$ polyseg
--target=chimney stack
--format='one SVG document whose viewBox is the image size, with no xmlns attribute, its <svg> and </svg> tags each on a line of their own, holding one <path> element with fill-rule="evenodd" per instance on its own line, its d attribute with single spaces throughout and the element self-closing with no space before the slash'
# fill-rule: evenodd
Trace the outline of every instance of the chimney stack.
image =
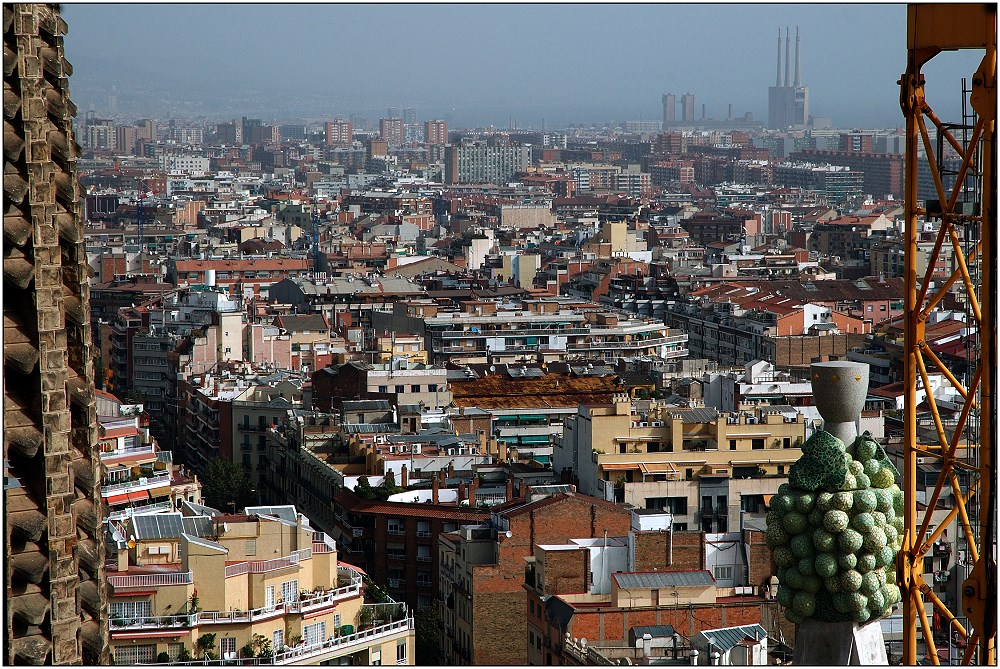
<svg viewBox="0 0 1000 669">
<path fill-rule="evenodd" d="M 791 83 L 790 76 L 790 28 L 786 26 L 785 45 L 785 56 L 784 79 L 784 86 L 789 87 Z"/>
<path fill-rule="evenodd" d="M 506 485 L 505 501 L 511 501 L 514 499 L 513 494 L 513 478 L 508 474 Z"/>
<path fill-rule="evenodd" d="M 437 477 L 432 480 L 432 504 L 439 504 L 439 481 Z"/>
<path fill-rule="evenodd" d="M 782 71 L 782 37 L 780 28 L 779 26 L 778 33 L 777 67 L 776 80 L 775 86 L 780 88 L 782 81 L 781 75 Z"/>
<path fill-rule="evenodd" d="M 478 488 L 478 477 L 474 474 L 471 480 L 469 491 L 469 504 L 474 507 L 477 505 L 476 500 L 476 495 Z"/>
<path fill-rule="evenodd" d="M 406 464 L 403 464 L 401 468 L 401 482 L 400 480 L 401 487 L 405 488 L 408 487 L 409 482 L 408 475 L 408 469 Z"/>
<path fill-rule="evenodd" d="M 795 61 L 794 86 L 799 87 L 801 86 L 800 71 L 800 44 L 799 27 L 797 27 L 796 32 Z"/>
<path fill-rule="evenodd" d="M 461 503 L 465 498 L 466 493 L 465 482 L 463 481 L 459 483 L 458 487 L 457 500 L 457 504 L 461 505 Z"/>
</svg>

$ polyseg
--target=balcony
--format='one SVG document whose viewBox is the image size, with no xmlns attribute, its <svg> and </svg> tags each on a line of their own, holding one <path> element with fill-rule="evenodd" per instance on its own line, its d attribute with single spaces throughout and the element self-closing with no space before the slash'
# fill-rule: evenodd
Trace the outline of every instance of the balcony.
<svg viewBox="0 0 1000 669">
<path fill-rule="evenodd" d="M 322 592 L 297 600 L 249 610 L 232 610 L 223 612 L 207 611 L 181 615 L 140 617 L 125 619 L 111 619 L 110 630 L 158 629 L 177 627 L 189 627 L 210 624 L 252 623 L 287 614 L 307 614 L 332 606 L 343 600 L 361 596 L 362 577 L 351 569 L 351 584 Z"/>
<path fill-rule="evenodd" d="M 186 662 L 145 663 L 149 666 L 168 665 L 238 665 L 243 666 L 317 664 L 324 655 L 352 653 L 383 642 L 415 630 L 414 618 L 408 617 L 401 620 L 387 623 L 347 635 L 339 636 L 311 644 L 302 644 L 284 651 L 274 653 L 271 657 L 255 658 L 236 658 L 213 660 L 194 660 Z"/>
<path fill-rule="evenodd" d="M 253 561 L 243 562 L 238 564 L 226 566 L 225 571 L 225 578 L 251 573 L 258 574 L 293 567 L 297 568 L 301 560 L 312 558 L 312 548 L 302 549 L 303 550 L 293 551 L 289 556 L 263 561 Z"/>
<path fill-rule="evenodd" d="M 109 496 L 113 494 L 118 494 L 131 491 L 145 490 L 170 485 L 171 476 L 169 472 L 164 471 L 149 477 L 141 477 L 137 480 L 105 485 L 101 487 L 102 496 Z"/>
<path fill-rule="evenodd" d="M 108 583 L 113 589 L 140 587 L 154 587 L 178 585 L 187 585 L 193 583 L 193 576 L 192 571 L 180 572 L 156 574 L 129 575 L 119 576 L 112 575 L 107 577 Z"/>
</svg>

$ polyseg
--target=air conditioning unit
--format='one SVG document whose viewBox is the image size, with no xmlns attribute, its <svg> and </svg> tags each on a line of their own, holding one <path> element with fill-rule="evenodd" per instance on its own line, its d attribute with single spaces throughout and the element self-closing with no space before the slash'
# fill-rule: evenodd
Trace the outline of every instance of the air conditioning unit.
<svg viewBox="0 0 1000 669">
<path fill-rule="evenodd" d="M 392 445 L 391 445 L 389 446 L 388 447 L 388 452 L 391 453 L 396 453 L 396 446 Z"/>
<path fill-rule="evenodd" d="M 649 427 L 648 422 L 641 422 L 639 423 L 640 427 Z"/>
<path fill-rule="evenodd" d="M 652 426 L 655 427 L 660 427 L 664 426 L 664 422 L 662 421 L 653 421 Z"/>
</svg>

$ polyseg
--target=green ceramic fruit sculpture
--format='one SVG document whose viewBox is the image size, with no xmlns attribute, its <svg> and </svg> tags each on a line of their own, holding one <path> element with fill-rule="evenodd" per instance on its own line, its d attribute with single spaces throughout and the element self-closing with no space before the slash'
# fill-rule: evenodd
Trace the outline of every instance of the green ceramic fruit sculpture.
<svg viewBox="0 0 1000 669">
<path fill-rule="evenodd" d="M 902 493 L 897 484 L 898 473 L 879 444 L 865 431 L 848 449 L 840 439 L 819 430 L 802 446 L 803 456 L 791 467 L 788 484 L 783 484 L 773 499 L 767 519 L 766 541 L 780 569 L 778 597 L 789 620 L 798 624 L 808 618 L 826 622 L 867 622 L 888 616 L 901 600 L 895 572 L 895 559 L 902 542 Z"/>
</svg>

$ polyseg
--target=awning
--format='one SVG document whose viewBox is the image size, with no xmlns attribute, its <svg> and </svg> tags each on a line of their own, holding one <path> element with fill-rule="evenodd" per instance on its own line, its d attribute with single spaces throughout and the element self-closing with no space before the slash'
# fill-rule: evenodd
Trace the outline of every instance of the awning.
<svg viewBox="0 0 1000 669">
<path fill-rule="evenodd" d="M 139 491 L 131 491 L 127 493 L 126 492 L 129 502 L 139 501 L 143 501 L 149 499 L 149 492 L 145 490 Z"/>
<path fill-rule="evenodd" d="M 549 435 L 524 435 L 519 437 L 520 442 L 524 444 L 542 444 L 549 443 Z"/>
<path fill-rule="evenodd" d="M 647 473 L 678 472 L 677 468 L 671 463 L 667 462 L 668 463 L 640 463 L 639 466 L 641 470 L 645 473 Z"/>
<path fill-rule="evenodd" d="M 171 489 L 169 486 L 164 486 L 149 490 L 149 497 L 154 498 L 162 497 L 170 495 Z"/>
<path fill-rule="evenodd" d="M 119 495 L 114 495 L 107 498 L 107 503 L 110 505 L 116 505 L 126 503 L 130 500 L 128 494 L 121 494 Z"/>
<path fill-rule="evenodd" d="M 605 471 L 620 470 L 633 470 L 639 468 L 639 463 L 603 463 L 599 466 Z"/>
<path fill-rule="evenodd" d="M 772 494 L 764 494 L 763 497 L 764 502 L 765 506 L 770 507 L 771 503 L 771 499 L 772 499 L 774 495 Z"/>
</svg>

